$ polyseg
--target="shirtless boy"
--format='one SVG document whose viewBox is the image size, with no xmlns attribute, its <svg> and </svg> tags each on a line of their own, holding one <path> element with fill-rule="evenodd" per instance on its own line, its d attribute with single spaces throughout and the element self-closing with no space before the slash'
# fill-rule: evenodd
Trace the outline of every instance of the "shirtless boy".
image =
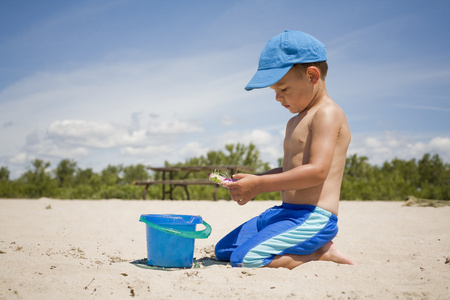
<svg viewBox="0 0 450 300">
<path fill-rule="evenodd" d="M 303 32 L 286 30 L 269 41 L 261 54 L 257 72 L 245 88 L 247 90 L 269 87 L 275 91 L 276 95 L 275 99 L 295 116 L 288 121 L 285 134 L 283 167 L 274 169 L 260 175 L 242 174 L 233 175 L 236 182 L 225 183 L 232 199 L 243 206 L 260 193 L 277 191 L 281 191 L 282 205 L 271 208 L 232 231 L 216 244 L 216 256 L 219 260 L 230 261 L 233 267 L 283 267 L 291 269 L 303 263 L 313 260 L 325 260 L 343 264 L 353 264 L 352 260 L 336 248 L 332 241 L 338 230 L 337 224 L 340 190 L 351 133 L 344 113 L 340 107 L 330 99 L 326 91 L 325 78 L 327 71 L 326 54 L 324 45 L 313 37 Z"/>
</svg>

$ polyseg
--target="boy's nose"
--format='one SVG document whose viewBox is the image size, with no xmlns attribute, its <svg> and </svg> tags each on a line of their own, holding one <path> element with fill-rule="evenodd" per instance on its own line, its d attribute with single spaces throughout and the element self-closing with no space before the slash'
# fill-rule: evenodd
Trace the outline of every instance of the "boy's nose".
<svg viewBox="0 0 450 300">
<path fill-rule="evenodd" d="M 280 102 L 284 99 L 283 98 L 279 93 L 276 93 L 276 98 L 275 96 L 276 101 Z"/>
</svg>

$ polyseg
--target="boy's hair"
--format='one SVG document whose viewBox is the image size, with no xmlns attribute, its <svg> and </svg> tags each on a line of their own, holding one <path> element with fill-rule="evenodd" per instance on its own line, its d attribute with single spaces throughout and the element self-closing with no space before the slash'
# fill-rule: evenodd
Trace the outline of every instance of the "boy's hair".
<svg viewBox="0 0 450 300">
<path fill-rule="evenodd" d="M 320 61 L 322 62 L 304 63 L 298 63 L 293 65 L 293 69 L 294 68 L 302 74 L 304 74 L 304 73 L 308 67 L 313 66 L 318 68 L 320 72 L 320 78 L 323 80 L 325 80 L 326 74 L 327 76 L 328 66 L 327 61 Z"/>
</svg>

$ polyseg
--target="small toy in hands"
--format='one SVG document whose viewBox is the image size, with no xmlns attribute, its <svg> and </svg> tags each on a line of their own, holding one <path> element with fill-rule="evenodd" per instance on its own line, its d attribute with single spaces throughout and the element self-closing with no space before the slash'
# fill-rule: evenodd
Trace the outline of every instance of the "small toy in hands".
<svg viewBox="0 0 450 300">
<path fill-rule="evenodd" d="M 235 182 L 236 180 L 229 178 L 220 173 L 216 171 L 210 174 L 209 179 L 209 180 L 218 184 L 222 186 L 223 188 L 223 183 L 228 182 Z"/>
</svg>

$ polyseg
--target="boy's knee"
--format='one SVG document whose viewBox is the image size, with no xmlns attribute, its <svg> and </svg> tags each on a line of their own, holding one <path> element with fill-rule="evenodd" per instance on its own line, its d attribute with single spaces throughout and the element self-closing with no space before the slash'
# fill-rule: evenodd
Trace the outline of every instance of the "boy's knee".
<svg viewBox="0 0 450 300">
<path fill-rule="evenodd" d="M 228 249 L 225 249 L 221 247 L 220 242 L 216 245 L 215 250 L 215 258 L 221 261 L 230 261 L 231 253 L 232 255 L 232 250 Z"/>
<path fill-rule="evenodd" d="M 250 253 L 246 253 L 239 251 L 239 249 L 232 253 L 230 260 L 230 263 L 232 267 L 236 267 L 257 268 L 263 267 L 267 264 L 273 259 L 273 255 L 268 255 L 268 257 L 263 256 L 249 252 Z"/>
</svg>

